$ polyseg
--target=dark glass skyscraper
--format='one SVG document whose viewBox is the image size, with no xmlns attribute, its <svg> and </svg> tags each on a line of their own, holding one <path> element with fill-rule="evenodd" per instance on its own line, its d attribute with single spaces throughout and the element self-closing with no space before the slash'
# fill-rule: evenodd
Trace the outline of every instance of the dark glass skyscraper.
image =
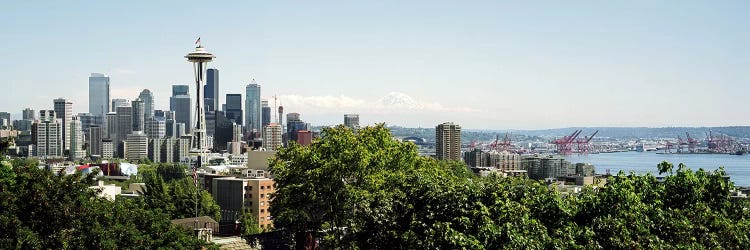
<svg viewBox="0 0 750 250">
<path fill-rule="evenodd" d="M 206 111 L 216 111 L 219 107 L 219 73 L 218 69 L 207 69 L 206 74 L 206 83 L 204 87 L 204 105 Z"/>
<path fill-rule="evenodd" d="M 242 125 L 243 123 L 242 102 L 242 98 L 241 94 L 226 94 L 226 111 L 225 109 L 226 118 L 232 121 L 237 124 Z"/>
<path fill-rule="evenodd" d="M 300 114 L 298 113 L 290 113 L 288 114 L 287 115 L 287 133 L 288 137 L 287 137 L 289 141 L 296 141 L 298 140 L 298 136 L 297 132 L 299 131 L 306 130 L 310 130 L 308 124 L 307 124 L 303 121 L 300 118 Z"/>
<path fill-rule="evenodd" d="M 143 132 L 145 129 L 145 121 L 144 117 L 145 111 L 145 105 L 144 101 L 139 98 L 131 102 L 132 108 L 132 121 L 133 131 L 139 131 Z"/>
<path fill-rule="evenodd" d="M 174 111 L 175 115 L 175 122 L 185 124 L 186 133 L 190 132 L 191 118 L 191 98 L 189 95 L 189 85 L 172 85 L 172 95 L 170 98 L 170 111 Z"/>
<path fill-rule="evenodd" d="M 252 132 L 262 133 L 261 106 L 261 86 L 255 82 L 254 78 L 251 84 L 246 85 L 245 106 L 245 128 L 247 132 Z"/>
<path fill-rule="evenodd" d="M 269 105 L 267 100 L 262 100 L 262 105 L 261 103 L 262 109 L 262 125 L 263 127 L 268 126 L 271 122 L 271 108 Z"/>
</svg>

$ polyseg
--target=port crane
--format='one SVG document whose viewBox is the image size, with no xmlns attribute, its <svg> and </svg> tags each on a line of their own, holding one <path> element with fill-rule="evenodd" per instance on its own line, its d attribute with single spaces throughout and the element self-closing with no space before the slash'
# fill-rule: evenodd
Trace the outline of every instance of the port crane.
<svg viewBox="0 0 750 250">
<path fill-rule="evenodd" d="M 512 135 L 506 132 L 505 136 L 502 141 L 500 140 L 499 135 L 496 135 L 496 139 L 489 145 L 490 150 L 499 151 L 509 151 L 511 147 L 511 141 Z"/>
<path fill-rule="evenodd" d="M 551 143 L 556 145 L 558 154 L 567 155 L 571 153 L 572 151 L 572 144 L 580 134 L 581 134 L 582 130 L 576 130 L 569 136 L 565 136 L 561 138 L 553 140 Z"/>
<path fill-rule="evenodd" d="M 688 141 L 687 140 L 688 148 L 689 152 L 691 153 L 695 153 L 696 147 L 699 142 L 695 139 L 690 136 L 688 131 L 687 133 L 686 131 L 686 137 Z"/>
<path fill-rule="evenodd" d="M 579 154 L 585 154 L 589 153 L 590 149 L 590 142 L 597 133 L 598 135 L 599 130 L 596 130 L 594 133 L 589 136 L 586 136 L 582 139 L 580 139 L 576 140 L 577 148 Z"/>
</svg>

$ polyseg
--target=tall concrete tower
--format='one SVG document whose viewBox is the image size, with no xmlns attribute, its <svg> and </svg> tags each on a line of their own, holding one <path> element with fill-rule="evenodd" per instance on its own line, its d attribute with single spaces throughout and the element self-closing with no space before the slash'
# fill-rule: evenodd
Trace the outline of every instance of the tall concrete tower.
<svg viewBox="0 0 750 250">
<path fill-rule="evenodd" d="M 440 160 L 455 160 L 457 161 L 461 159 L 461 127 L 458 125 L 451 122 L 448 122 L 437 125 L 435 129 L 436 135 L 436 158 Z"/>
<path fill-rule="evenodd" d="M 215 56 L 201 47 L 200 38 L 196 42 L 197 45 L 195 51 L 191 52 L 184 57 L 190 62 L 192 62 L 194 66 L 194 73 L 196 88 L 196 97 L 195 114 L 196 120 L 194 124 L 192 147 L 202 155 L 207 149 L 207 140 L 205 119 L 204 98 L 204 91 L 206 68 L 207 64 L 212 61 Z"/>
</svg>

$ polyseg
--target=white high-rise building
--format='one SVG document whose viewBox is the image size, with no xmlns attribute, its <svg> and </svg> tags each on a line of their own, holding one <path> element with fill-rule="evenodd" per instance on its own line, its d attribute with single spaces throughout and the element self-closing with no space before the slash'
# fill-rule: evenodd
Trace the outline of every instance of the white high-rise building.
<svg viewBox="0 0 750 250">
<path fill-rule="evenodd" d="M 36 150 L 34 150 L 35 155 L 41 158 L 56 157 L 62 157 L 62 125 L 58 119 L 54 118 L 55 112 L 51 110 L 40 110 L 40 116 L 41 120 L 35 122 L 32 126 L 32 135 Z"/>
<path fill-rule="evenodd" d="M 105 159 L 109 159 L 114 158 L 114 151 L 115 149 L 112 140 L 106 139 L 107 140 L 103 140 L 101 145 L 102 145 L 101 157 Z"/>
<path fill-rule="evenodd" d="M 69 124 L 70 136 L 69 139 L 70 143 L 69 154 L 69 158 L 72 160 L 78 160 L 84 158 L 86 153 L 83 149 L 83 139 L 82 124 L 79 117 L 73 116 Z"/>
<path fill-rule="evenodd" d="M 282 147 L 282 129 L 280 125 L 276 123 L 271 123 L 264 128 L 263 139 L 263 147 L 267 150 L 276 150 Z"/>
<path fill-rule="evenodd" d="M 98 73 L 91 73 L 89 80 L 89 113 L 95 116 L 102 117 L 106 114 L 114 110 L 110 110 L 110 78 L 104 74 Z"/>
</svg>

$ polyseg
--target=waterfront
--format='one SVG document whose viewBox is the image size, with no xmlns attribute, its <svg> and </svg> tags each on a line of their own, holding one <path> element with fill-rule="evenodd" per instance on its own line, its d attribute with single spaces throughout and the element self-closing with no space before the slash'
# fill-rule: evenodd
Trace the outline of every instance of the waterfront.
<svg viewBox="0 0 750 250">
<path fill-rule="evenodd" d="M 696 170 L 702 168 L 706 170 L 716 170 L 722 165 L 729 176 L 736 186 L 750 186 L 750 155 L 742 155 L 742 156 L 722 154 L 658 154 L 655 152 L 620 152 L 618 153 L 607 153 L 583 155 L 570 155 L 565 157 L 572 163 L 584 162 L 593 164 L 596 168 L 597 173 L 605 173 L 609 170 L 610 174 L 617 174 L 621 169 L 627 173 L 631 171 L 642 174 L 649 173 L 657 175 L 658 171 L 656 165 L 665 160 L 673 163 L 676 168 L 679 163 L 684 163 L 689 168 Z"/>
</svg>

